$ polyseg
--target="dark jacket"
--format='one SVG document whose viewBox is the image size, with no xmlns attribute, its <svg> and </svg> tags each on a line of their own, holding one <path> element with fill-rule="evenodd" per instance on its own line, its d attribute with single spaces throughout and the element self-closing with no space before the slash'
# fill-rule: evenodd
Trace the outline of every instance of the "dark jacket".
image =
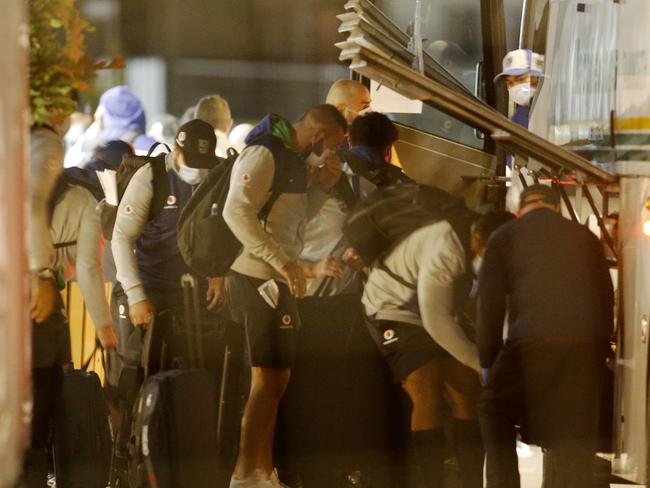
<svg viewBox="0 0 650 488">
<path fill-rule="evenodd" d="M 503 226 L 493 234 L 489 242 L 479 276 L 477 331 L 477 342 L 482 367 L 490 368 L 502 346 L 503 324 L 507 307 L 509 311 L 509 325 L 508 338 L 515 341 L 521 339 L 552 343 L 573 344 L 592 341 L 609 341 L 613 328 L 613 289 L 607 263 L 599 240 L 586 227 L 573 222 L 548 209 L 536 209 L 522 217 Z"/>
<path fill-rule="evenodd" d="M 145 289 L 173 289 L 180 288 L 180 277 L 190 271 L 183 260 L 177 242 L 177 224 L 183 209 L 192 195 L 192 186 L 183 181 L 174 170 L 169 170 L 167 174 L 169 186 L 169 194 L 166 204 L 160 214 L 147 222 L 143 228 L 140 236 L 135 245 L 135 250 L 140 277 Z"/>
</svg>

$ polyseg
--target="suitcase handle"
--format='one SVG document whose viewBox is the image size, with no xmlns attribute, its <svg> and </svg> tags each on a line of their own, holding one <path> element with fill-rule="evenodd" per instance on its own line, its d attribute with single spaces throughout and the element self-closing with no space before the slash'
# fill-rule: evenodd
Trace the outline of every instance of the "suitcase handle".
<svg viewBox="0 0 650 488">
<path fill-rule="evenodd" d="M 188 339 L 188 356 L 190 360 L 190 367 L 197 369 L 204 369 L 204 360 L 202 339 L 201 326 L 200 305 L 197 282 L 196 278 L 190 274 L 184 274 L 181 278 L 181 285 L 183 292 L 185 325 Z"/>
<path fill-rule="evenodd" d="M 151 322 L 148 327 L 140 326 L 135 326 L 141 328 L 141 331 L 144 335 L 143 345 L 141 359 L 141 365 L 143 369 L 144 373 L 144 378 L 148 378 L 149 374 L 151 351 L 152 346 L 154 329 L 155 325 L 155 317 Z"/>
</svg>

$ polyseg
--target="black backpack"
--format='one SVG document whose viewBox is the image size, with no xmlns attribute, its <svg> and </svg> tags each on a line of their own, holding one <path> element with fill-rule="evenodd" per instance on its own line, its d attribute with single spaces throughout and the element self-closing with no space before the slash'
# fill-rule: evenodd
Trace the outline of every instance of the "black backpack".
<svg viewBox="0 0 650 488">
<path fill-rule="evenodd" d="M 177 236 L 179 249 L 185 263 L 195 272 L 204 277 L 213 277 L 224 276 L 242 250 L 242 245 L 232 232 L 222 216 L 229 189 L 231 173 L 238 154 L 232 147 L 228 153 L 228 157 L 213 168 L 195 191 L 182 211 L 178 224 Z M 280 193 L 279 189 L 282 178 L 282 165 L 277 162 L 270 196 L 258 215 L 260 220 L 265 221 Z M 269 136 L 262 136 L 252 141 L 249 145 L 265 141 L 264 145 L 269 146 L 276 143 L 276 138 Z"/>
<path fill-rule="evenodd" d="M 461 198 L 457 198 L 438 188 L 419 184 L 402 184 L 378 188 L 366 199 L 358 203 L 349 215 L 343 230 L 345 236 L 367 265 L 383 266 L 383 259 L 401 242 L 417 229 L 438 221 L 445 220 L 450 223 L 465 249 L 466 255 L 470 256 L 470 225 L 477 218 L 477 214 L 467 208 Z"/>
<path fill-rule="evenodd" d="M 388 163 L 377 166 L 372 164 L 364 157 L 351 151 L 344 150 L 340 150 L 336 153 L 342 160 L 348 164 L 354 173 L 368 180 L 378 187 L 383 187 L 408 183 L 412 184 L 416 182 L 409 177 L 397 166 Z"/>
<path fill-rule="evenodd" d="M 94 196 L 97 201 L 101 201 L 103 197 L 103 191 L 98 179 L 93 177 L 92 171 L 84 168 L 72 167 L 63 170 L 62 174 L 58 178 L 49 200 L 49 214 L 50 220 L 57 204 L 61 202 L 69 189 L 74 186 L 80 186 L 88 190 Z"/>
<path fill-rule="evenodd" d="M 99 203 L 103 198 L 104 194 L 98 179 L 94 174 L 94 170 L 84 168 L 73 167 L 65 169 L 58 179 L 52 192 L 48 204 L 48 215 L 49 223 L 52 224 L 52 219 L 56 206 L 62 201 L 66 194 L 72 187 L 77 186 L 83 187 L 91 193 Z M 54 248 L 57 249 L 70 247 L 76 245 L 78 241 L 70 241 L 66 242 L 58 242 L 54 243 Z"/>
<path fill-rule="evenodd" d="M 101 216 L 102 233 L 106 240 L 111 241 L 119 204 L 131 180 L 137 171 L 147 164 L 151 164 L 153 172 L 153 185 L 154 191 L 148 220 L 152 220 L 160 214 L 166 204 L 167 199 L 169 195 L 169 184 L 165 162 L 167 153 L 163 153 L 153 157 L 151 155 L 157 146 L 163 144 L 169 152 L 171 150 L 167 145 L 160 143 L 156 143 L 151 146 L 148 152 L 147 156 L 125 156 L 122 161 L 118 169 L 117 174 L 118 205 L 114 206 L 109 204 L 103 199 L 98 205 Z"/>
</svg>

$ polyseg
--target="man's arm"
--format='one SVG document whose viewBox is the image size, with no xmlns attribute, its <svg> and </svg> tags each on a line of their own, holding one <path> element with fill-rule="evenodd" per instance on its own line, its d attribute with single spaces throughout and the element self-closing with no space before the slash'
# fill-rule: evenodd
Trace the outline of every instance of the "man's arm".
<svg viewBox="0 0 650 488">
<path fill-rule="evenodd" d="M 424 327 L 434 340 L 460 362 L 479 372 L 479 364 L 476 346 L 471 342 L 455 319 L 454 302 L 454 282 L 464 273 L 465 252 L 450 226 L 448 232 L 428 244 L 427 251 L 420 259 L 421 264 L 418 279 L 417 291 L 421 314 Z"/>
<path fill-rule="evenodd" d="M 152 167 L 148 164 L 138 170 L 131 179 L 118 208 L 111 244 L 117 272 L 117 278 L 125 292 L 130 306 L 147 299 L 146 294 L 140 279 L 134 249 L 135 243 L 141 234 L 143 228 L 149 217 L 151 201 L 153 197 L 153 172 Z"/>
<path fill-rule="evenodd" d="M 343 175 L 342 170 L 342 164 L 340 158 L 334 153 L 330 153 L 324 160 L 323 166 L 309 169 L 312 173 L 309 178 L 308 198 L 307 219 L 310 220 L 316 217 L 322 207 L 331 195 L 332 190 L 340 181 Z"/>
<path fill-rule="evenodd" d="M 29 265 L 32 272 L 52 267 L 55 259 L 55 252 L 49 229 L 49 201 L 57 181 L 63 170 L 64 148 L 60 137 L 51 129 L 42 127 L 35 129 L 31 132 L 30 150 L 30 195 L 31 205 Z"/>
<path fill-rule="evenodd" d="M 95 325 L 98 329 L 112 326 L 112 321 L 110 311 L 105 292 L 103 266 L 102 262 L 103 252 L 103 239 L 100 219 L 95 207 L 91 202 L 83 212 L 80 222 L 80 227 L 77 240 L 77 250 L 75 267 L 77 280 L 82 294 L 87 305 L 89 314 Z"/>
<path fill-rule="evenodd" d="M 59 176 L 63 170 L 64 149 L 61 137 L 54 131 L 45 127 L 40 127 L 32 130 L 30 144 L 30 202 L 31 206 L 29 228 L 29 268 L 32 273 L 31 279 L 30 314 L 32 319 L 38 323 L 44 322 L 54 310 L 59 300 L 59 293 L 52 279 L 38 277 L 36 273 L 52 267 L 55 259 L 55 251 L 49 229 L 49 202 Z"/>
<path fill-rule="evenodd" d="M 269 198 L 275 170 L 275 164 L 271 152 L 263 146 L 252 146 L 244 150 L 236 162 L 232 171 L 229 192 L 224 206 L 223 217 L 233 233 L 242 244 L 247 251 L 268 263 L 279 271 L 290 261 L 289 257 L 271 235 L 265 231 L 258 217 L 259 212 Z"/>
<path fill-rule="evenodd" d="M 477 342 L 482 368 L 490 368 L 503 344 L 503 328 L 506 310 L 506 301 L 508 290 L 506 270 L 497 246 L 492 238 L 488 243 L 486 253 L 479 274 L 477 311 Z"/>
</svg>

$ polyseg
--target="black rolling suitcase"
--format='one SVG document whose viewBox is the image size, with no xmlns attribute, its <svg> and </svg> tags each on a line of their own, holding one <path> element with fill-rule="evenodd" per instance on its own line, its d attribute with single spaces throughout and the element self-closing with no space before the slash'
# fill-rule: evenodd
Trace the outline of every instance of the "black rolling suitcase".
<svg viewBox="0 0 650 488">
<path fill-rule="evenodd" d="M 146 378 L 135 404 L 129 467 L 129 483 L 131 487 L 182 488 L 212 488 L 221 476 L 218 452 L 220 411 L 215 376 L 204 369 L 204 349 L 197 287 L 194 277 L 185 274 L 182 280 L 184 303 L 184 317 L 182 321 L 185 333 L 181 335 L 187 344 L 186 352 L 180 360 L 175 360 L 177 367 L 150 375 L 145 371 Z M 153 332 L 148 330 L 143 357 L 159 360 L 161 365 L 165 365 L 170 354 L 168 340 L 161 341 L 162 346 L 152 342 Z"/>
<path fill-rule="evenodd" d="M 112 443 L 109 419 L 109 411 L 99 378 L 94 372 L 72 369 L 64 372 L 62 391 L 55 421 L 54 454 L 57 486 L 61 488 L 104 488 L 108 485 L 110 468 Z"/>
<path fill-rule="evenodd" d="M 371 478 L 370 486 L 409 488 L 408 483 L 402 483 L 402 473 L 408 461 L 406 457 L 409 435 L 409 412 L 400 386 L 393 384 L 389 371 L 363 323 L 363 307 L 358 295 L 328 297 L 310 297 L 300 300 L 298 304 L 302 324 L 299 334 L 296 358 L 288 388 L 279 406 L 275 453 L 280 470 L 300 476 L 303 488 L 336 488 L 356 485 L 365 487 Z M 347 478 L 353 474 L 361 479 L 354 481 Z M 386 479 L 386 484 L 375 479 Z"/>
</svg>

